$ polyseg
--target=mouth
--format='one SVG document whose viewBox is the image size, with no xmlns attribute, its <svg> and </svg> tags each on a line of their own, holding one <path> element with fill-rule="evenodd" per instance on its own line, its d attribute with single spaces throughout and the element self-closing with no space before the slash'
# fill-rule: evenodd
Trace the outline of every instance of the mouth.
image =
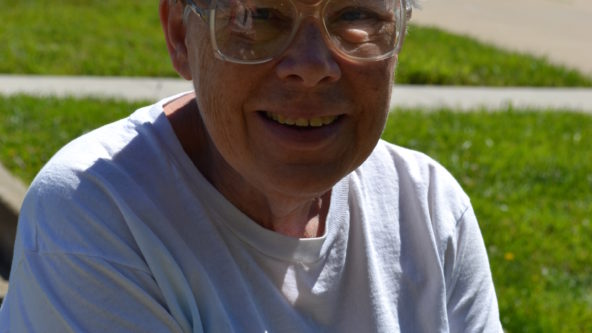
<svg viewBox="0 0 592 333">
<path fill-rule="evenodd" d="M 330 125 L 339 119 L 340 116 L 322 116 L 307 118 L 300 117 L 294 118 L 287 117 L 283 115 L 266 111 L 262 112 L 266 118 L 275 122 L 282 125 L 292 126 L 300 128 L 316 128 Z"/>
</svg>

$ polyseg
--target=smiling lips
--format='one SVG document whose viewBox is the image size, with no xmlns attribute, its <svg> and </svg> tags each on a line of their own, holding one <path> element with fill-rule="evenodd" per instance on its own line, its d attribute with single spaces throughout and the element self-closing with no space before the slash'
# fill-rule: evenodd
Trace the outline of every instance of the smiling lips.
<svg viewBox="0 0 592 333">
<path fill-rule="evenodd" d="M 278 123 L 283 125 L 287 125 L 299 127 L 319 127 L 329 125 L 336 121 L 338 118 L 338 116 L 327 116 L 313 117 L 308 119 L 299 117 L 300 118 L 291 118 L 284 116 L 280 114 L 269 112 L 265 112 L 266 117 Z"/>
</svg>

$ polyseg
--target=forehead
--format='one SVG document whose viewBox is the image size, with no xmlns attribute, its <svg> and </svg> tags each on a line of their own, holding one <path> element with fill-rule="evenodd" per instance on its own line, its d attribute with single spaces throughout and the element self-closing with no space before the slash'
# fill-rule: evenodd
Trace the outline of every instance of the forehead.
<svg viewBox="0 0 592 333">
<path fill-rule="evenodd" d="M 333 3 L 355 3 L 359 5 L 364 5 L 369 4 L 380 3 L 389 2 L 386 0 L 292 0 L 295 4 L 301 3 L 307 5 L 316 5 L 324 3 L 331 1 Z"/>
<path fill-rule="evenodd" d="M 392 10 L 396 3 L 402 0 L 282 0 L 285 1 L 290 1 L 298 7 L 313 7 L 317 8 L 325 6 L 325 4 L 331 3 L 331 6 L 336 7 L 334 6 L 340 7 L 340 5 L 346 6 L 361 7 L 365 7 L 380 8 Z M 261 1 L 265 3 L 269 1 L 273 2 L 278 0 L 233 0 L 236 1 L 250 2 L 253 1 Z"/>
<path fill-rule="evenodd" d="M 301 3 L 307 5 L 316 5 L 326 1 L 327 0 L 294 0 L 295 3 Z"/>
</svg>

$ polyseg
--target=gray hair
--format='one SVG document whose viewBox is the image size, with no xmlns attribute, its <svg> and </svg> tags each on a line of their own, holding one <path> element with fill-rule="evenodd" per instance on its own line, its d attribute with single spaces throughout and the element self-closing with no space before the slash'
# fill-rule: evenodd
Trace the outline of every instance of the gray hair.
<svg viewBox="0 0 592 333">
<path fill-rule="evenodd" d="M 188 7 L 185 0 L 169 0 L 174 4 L 175 4 L 179 1 L 183 4 L 185 5 L 184 11 L 183 14 L 183 22 L 186 26 L 187 23 L 192 10 L 189 5 Z M 416 8 L 421 9 L 421 1 L 423 0 L 407 0 L 410 4 L 412 8 Z"/>
</svg>

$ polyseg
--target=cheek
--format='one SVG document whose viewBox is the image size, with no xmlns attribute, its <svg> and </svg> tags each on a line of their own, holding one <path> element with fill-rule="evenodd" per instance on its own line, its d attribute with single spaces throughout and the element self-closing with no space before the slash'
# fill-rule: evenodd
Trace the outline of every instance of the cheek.
<svg viewBox="0 0 592 333">
<path fill-rule="evenodd" d="M 241 76 L 236 74 L 231 65 L 223 63 L 214 58 L 211 48 L 203 46 L 192 48 L 191 56 L 192 73 L 198 108 L 208 134 L 215 148 L 224 158 L 228 163 L 240 157 L 246 150 L 243 146 L 248 143 L 247 138 L 247 133 L 243 111 L 243 104 L 248 90 L 243 88 L 246 86 L 234 78 Z"/>
<path fill-rule="evenodd" d="M 363 107 L 362 116 L 364 122 L 373 127 L 378 127 L 378 131 L 381 131 L 389 111 L 390 98 L 393 85 L 393 73 L 394 67 L 389 62 L 380 66 L 368 66 L 361 72 L 357 80 L 359 84 L 356 89 L 359 93 L 357 103 Z"/>
<path fill-rule="evenodd" d="M 199 111 L 209 134 L 218 151 L 225 157 L 238 155 L 241 151 L 241 147 L 245 141 L 246 133 L 246 129 L 240 101 L 236 96 L 228 96 L 223 94 L 222 85 L 214 79 L 209 80 L 205 79 L 200 81 L 203 86 L 199 91 L 199 95 L 197 95 Z"/>
<path fill-rule="evenodd" d="M 373 65 L 366 64 L 362 70 L 357 71 L 354 88 L 356 98 L 355 102 L 359 109 L 356 117 L 355 132 L 356 151 L 363 159 L 369 154 L 376 144 L 383 132 L 386 121 L 388 115 L 392 85 L 394 67 L 390 61 Z"/>
<path fill-rule="evenodd" d="M 394 74 L 394 61 L 390 61 L 382 66 L 378 66 L 373 70 L 368 70 L 363 73 L 367 76 L 365 78 L 365 82 L 368 82 L 368 90 L 374 92 L 377 98 L 377 101 L 384 101 L 385 98 L 390 98 L 390 94 L 393 86 Z M 372 67 L 369 68 L 373 69 Z"/>
</svg>

